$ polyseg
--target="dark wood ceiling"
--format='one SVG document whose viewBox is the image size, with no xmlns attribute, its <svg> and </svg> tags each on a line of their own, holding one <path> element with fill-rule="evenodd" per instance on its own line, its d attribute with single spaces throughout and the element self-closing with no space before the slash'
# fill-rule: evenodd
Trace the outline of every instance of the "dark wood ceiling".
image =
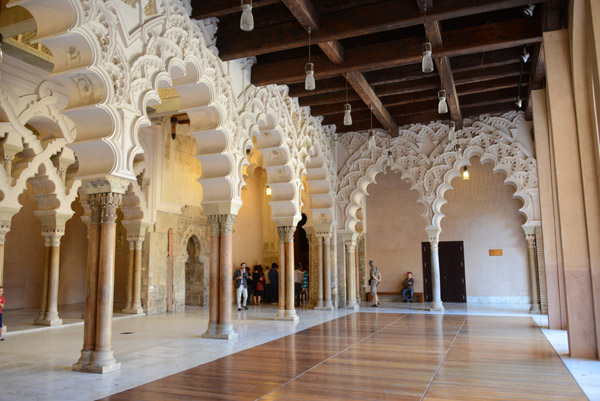
<svg viewBox="0 0 600 401">
<path fill-rule="evenodd" d="M 228 60 L 256 56 L 257 62 L 252 71 L 252 81 L 255 85 L 288 84 L 291 96 L 298 97 L 301 106 L 310 106 L 312 115 L 324 117 L 323 124 L 337 124 L 337 132 L 359 131 L 370 128 L 370 108 L 373 112 L 373 126 L 389 130 L 395 136 L 398 126 L 418 122 L 425 123 L 435 120 L 452 120 L 461 128 L 463 118 L 485 113 L 514 110 L 520 81 L 524 110 L 531 116 L 530 90 L 544 87 L 544 56 L 541 44 L 543 31 L 563 28 L 565 0 L 253 0 L 255 28 L 250 32 L 240 31 L 241 0 L 192 0 L 192 17 L 199 19 L 218 17 L 217 45 L 221 59 Z M 304 90 L 305 66 L 308 60 L 308 28 L 312 30 L 311 43 L 312 61 L 315 65 L 316 91 Z M 434 73 L 421 72 L 422 45 L 426 37 L 432 43 L 435 66 Z M 348 100 L 352 107 L 353 126 L 343 126 L 344 105 L 346 101 L 346 78 L 348 82 Z M 437 111 L 439 89 L 445 89 L 450 112 L 441 116 Z M 532 17 L 523 16 L 523 8 L 535 4 Z M 525 64 L 520 62 L 524 48 L 531 56 Z"/>
</svg>

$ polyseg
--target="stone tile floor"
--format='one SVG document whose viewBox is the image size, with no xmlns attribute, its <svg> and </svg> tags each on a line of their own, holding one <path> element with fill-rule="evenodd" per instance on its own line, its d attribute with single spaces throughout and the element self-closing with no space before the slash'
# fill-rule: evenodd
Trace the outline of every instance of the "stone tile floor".
<svg viewBox="0 0 600 401">
<path fill-rule="evenodd" d="M 233 312 L 235 330 L 240 334 L 238 340 L 229 342 L 200 338 L 207 326 L 208 309 L 188 307 L 185 312 L 165 315 L 145 316 L 117 316 L 113 322 L 113 341 L 115 357 L 122 363 L 121 371 L 105 375 L 71 372 L 71 365 L 79 358 L 83 327 L 80 317 L 83 305 L 60 308 L 66 326 L 39 329 L 31 323 L 37 314 L 36 310 L 6 311 L 5 323 L 9 326 L 7 341 L 0 343 L 0 397 L 1 401 L 24 400 L 92 400 L 116 393 L 219 358 L 305 329 L 353 312 L 353 310 L 319 311 L 299 309 L 300 322 L 295 323 L 271 320 L 277 308 L 271 305 L 251 306 L 249 311 Z M 545 329 L 548 319 L 544 316 L 534 316 L 535 320 L 561 357 L 590 400 L 600 400 L 600 361 L 577 360 L 566 356 L 566 332 Z M 486 305 L 446 304 L 446 314 L 516 316 L 529 316 L 526 305 Z M 360 312 L 381 313 L 436 313 L 426 311 L 426 304 L 384 303 L 378 308 L 372 308 L 366 303 L 361 306 Z"/>
</svg>

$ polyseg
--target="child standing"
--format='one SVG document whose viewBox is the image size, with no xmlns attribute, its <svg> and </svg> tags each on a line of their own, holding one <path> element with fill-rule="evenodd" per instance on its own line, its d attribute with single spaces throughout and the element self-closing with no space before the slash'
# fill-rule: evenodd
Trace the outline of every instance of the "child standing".
<svg viewBox="0 0 600 401">
<path fill-rule="evenodd" d="M 5 299 L 3 296 L 3 291 L 4 291 L 2 286 L 0 286 L 0 341 L 4 341 L 4 339 L 2 336 L 2 329 L 3 325 L 2 320 L 2 309 L 5 305 Z"/>
</svg>

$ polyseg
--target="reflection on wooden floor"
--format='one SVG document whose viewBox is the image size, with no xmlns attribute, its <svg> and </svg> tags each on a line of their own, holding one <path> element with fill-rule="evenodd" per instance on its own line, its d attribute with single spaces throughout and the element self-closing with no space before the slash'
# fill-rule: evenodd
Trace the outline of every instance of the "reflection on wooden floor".
<svg viewBox="0 0 600 401">
<path fill-rule="evenodd" d="M 541 332 L 530 318 L 411 314 L 355 313 L 266 344 L 226 357 L 106 398 L 112 401 L 137 400 L 303 400 L 561 400 L 586 400 L 585 396 Z"/>
</svg>

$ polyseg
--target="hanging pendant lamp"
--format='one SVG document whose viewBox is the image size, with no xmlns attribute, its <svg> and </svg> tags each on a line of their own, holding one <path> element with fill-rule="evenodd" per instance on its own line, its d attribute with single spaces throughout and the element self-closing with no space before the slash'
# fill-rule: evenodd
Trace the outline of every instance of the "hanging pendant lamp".
<svg viewBox="0 0 600 401">
<path fill-rule="evenodd" d="M 346 99 L 344 116 L 343 125 L 348 126 L 352 125 L 351 108 L 351 106 L 348 101 L 348 88 L 347 73 L 345 74 L 346 82 Z"/>
<path fill-rule="evenodd" d="M 465 165 L 462 170 L 462 174 L 461 172 L 462 178 L 464 180 L 469 180 L 469 174 L 468 167 Z"/>
<path fill-rule="evenodd" d="M 316 90 L 316 85 L 314 75 L 314 65 L 311 61 L 311 29 L 309 26 L 308 31 L 309 37 L 308 42 L 309 60 L 305 67 L 306 78 L 305 79 L 305 90 L 309 91 Z"/>
<path fill-rule="evenodd" d="M 240 22 L 240 29 L 247 32 L 254 30 L 254 21 L 252 13 L 252 0 L 241 0 L 242 12 Z"/>
<path fill-rule="evenodd" d="M 446 91 L 442 89 L 443 90 L 438 91 L 438 97 L 439 101 L 438 106 L 438 113 L 440 114 L 444 114 L 448 113 L 448 105 L 446 99 Z"/>
<path fill-rule="evenodd" d="M 372 104 L 370 107 L 370 128 L 368 132 L 368 138 L 369 136 L 368 143 L 368 148 L 373 150 L 376 146 L 375 134 L 375 130 L 373 128 L 373 123 L 372 119 L 373 115 L 372 110 Z"/>
<path fill-rule="evenodd" d="M 429 73 L 433 72 L 434 68 L 432 57 L 432 46 L 428 39 L 426 34 L 425 38 L 425 42 L 422 46 L 422 73 Z M 425 27 L 426 19 L 426 6 L 423 11 L 423 24 Z"/>
</svg>

